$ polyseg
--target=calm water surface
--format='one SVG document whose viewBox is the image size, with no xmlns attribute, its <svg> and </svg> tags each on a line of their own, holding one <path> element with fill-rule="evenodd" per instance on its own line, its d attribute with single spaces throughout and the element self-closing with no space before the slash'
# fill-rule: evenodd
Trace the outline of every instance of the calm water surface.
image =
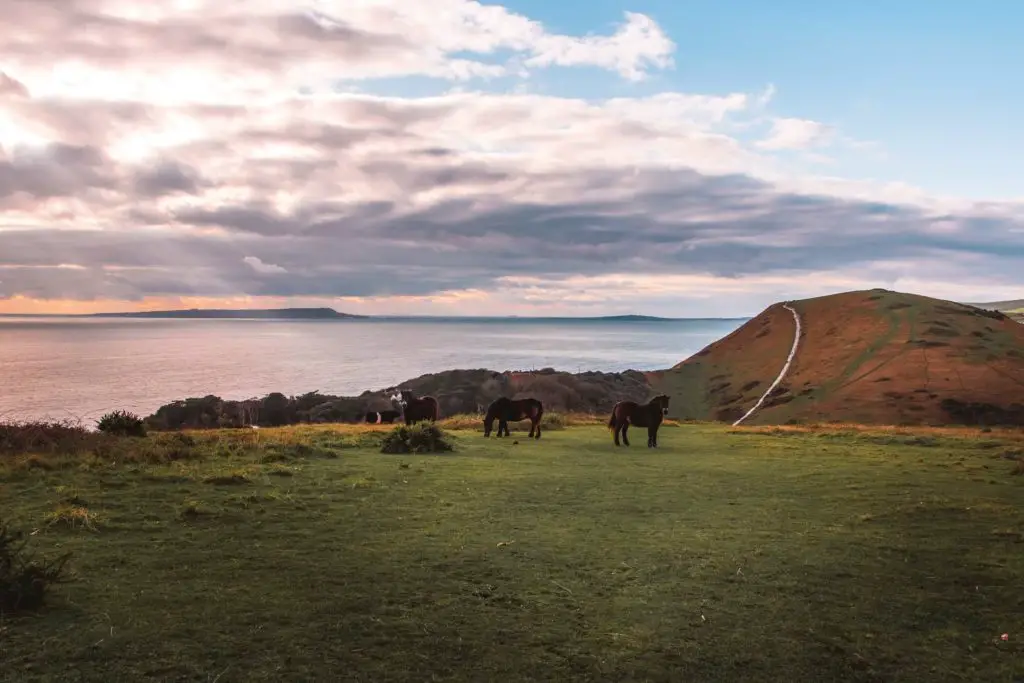
<svg viewBox="0 0 1024 683">
<path fill-rule="evenodd" d="M 315 391 L 354 396 L 368 389 L 381 389 L 422 374 L 457 368 L 487 368 L 495 370 L 554 368 L 565 371 L 647 369 L 668 368 L 740 326 L 744 320 L 616 321 L 459 320 L 317 321 L 97 319 L 59 318 L 0 318 L 0 419 L 71 418 L 91 422 L 107 411 L 121 408 L 148 415 L 162 404 L 187 397 L 214 394 L 227 399 L 241 399 L 279 391 L 289 395 Z"/>
</svg>

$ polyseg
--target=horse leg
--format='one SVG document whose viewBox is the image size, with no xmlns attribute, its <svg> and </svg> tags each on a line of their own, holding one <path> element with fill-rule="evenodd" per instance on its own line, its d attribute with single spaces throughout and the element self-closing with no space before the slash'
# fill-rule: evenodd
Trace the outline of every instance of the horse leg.
<svg viewBox="0 0 1024 683">
<path fill-rule="evenodd" d="M 536 419 L 536 432 L 534 438 L 538 440 L 541 436 L 541 418 L 539 415 Z"/>
<path fill-rule="evenodd" d="M 504 436 L 508 436 L 508 426 L 507 422 L 504 417 L 499 418 L 498 437 Z"/>
<path fill-rule="evenodd" d="M 656 447 L 656 442 L 657 426 L 653 425 L 648 428 L 648 448 Z"/>
<path fill-rule="evenodd" d="M 628 421 L 624 421 L 622 427 L 622 432 L 621 430 L 623 444 L 626 446 L 630 445 L 628 438 L 628 430 L 630 425 Z"/>
</svg>

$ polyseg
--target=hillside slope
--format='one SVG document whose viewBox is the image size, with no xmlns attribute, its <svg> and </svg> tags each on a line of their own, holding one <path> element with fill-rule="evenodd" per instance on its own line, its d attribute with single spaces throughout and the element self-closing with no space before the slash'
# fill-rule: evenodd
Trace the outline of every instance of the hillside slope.
<svg viewBox="0 0 1024 683">
<path fill-rule="evenodd" d="M 1005 312 L 1024 309 L 1024 299 L 1018 299 L 1014 300 L 980 303 L 969 303 L 966 305 L 987 309 L 999 310 Z"/>
<path fill-rule="evenodd" d="M 798 351 L 786 377 L 745 424 L 778 424 L 790 422 L 833 421 L 880 424 L 1024 424 L 1024 326 L 999 313 L 933 298 L 872 289 L 789 302 L 801 317 L 802 333 Z M 781 303 L 771 306 L 736 331 L 655 378 L 655 388 L 672 396 L 670 417 L 735 421 L 752 407 L 781 371 L 793 342 L 794 319 Z"/>
<path fill-rule="evenodd" d="M 1024 323 L 1024 299 L 972 304 L 968 305 L 990 310 L 997 310 L 1007 314 L 1011 318 L 1017 322 Z"/>
</svg>

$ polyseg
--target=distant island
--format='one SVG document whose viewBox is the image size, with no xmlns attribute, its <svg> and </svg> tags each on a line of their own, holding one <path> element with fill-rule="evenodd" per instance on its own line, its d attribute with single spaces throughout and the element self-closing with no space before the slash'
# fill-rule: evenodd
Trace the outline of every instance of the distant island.
<svg viewBox="0 0 1024 683">
<path fill-rule="evenodd" d="M 588 317 L 536 317 L 514 316 L 481 317 L 473 316 L 373 316 L 344 313 L 327 307 L 315 308 L 243 309 L 192 309 L 88 314 L 82 317 L 153 318 L 165 319 L 178 318 L 227 319 L 327 320 L 413 320 L 488 320 L 557 321 L 564 320 L 587 321 L 632 322 L 667 322 L 675 319 L 653 316 L 632 314 Z"/>
<path fill-rule="evenodd" d="M 625 315 L 602 316 L 593 319 L 612 321 L 668 321 L 673 319 L 668 318 L 644 315 L 629 314 Z"/>
<path fill-rule="evenodd" d="M 433 322 L 446 322 L 450 321 L 490 323 L 499 322 L 638 322 L 723 321 L 748 320 L 749 316 L 729 318 L 684 318 L 629 314 L 598 316 L 522 316 L 518 315 L 496 316 L 454 315 L 363 315 L 340 312 L 328 307 L 313 308 L 243 309 L 189 309 L 91 313 L 86 314 L 30 313 L 0 313 L 0 318 L 125 318 L 152 319 L 240 319 L 287 320 L 358 320 L 384 322 L 406 322 L 410 321 Z"/>
<path fill-rule="evenodd" d="M 157 311 L 132 312 L 89 314 L 89 317 L 152 318 L 157 318 L 248 319 L 327 320 L 354 319 L 365 319 L 367 316 L 338 312 L 331 308 L 283 308 L 281 309 L 192 309 Z"/>
</svg>

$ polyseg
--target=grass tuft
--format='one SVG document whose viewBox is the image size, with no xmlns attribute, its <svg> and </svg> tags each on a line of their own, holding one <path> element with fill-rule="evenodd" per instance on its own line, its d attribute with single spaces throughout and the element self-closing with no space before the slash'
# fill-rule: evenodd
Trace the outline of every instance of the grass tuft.
<svg viewBox="0 0 1024 683">
<path fill-rule="evenodd" d="M 83 529 L 96 532 L 101 524 L 99 515 L 91 511 L 86 506 L 62 503 L 54 510 L 46 514 L 44 520 L 47 526 L 58 526 L 70 529 Z"/>
<path fill-rule="evenodd" d="M 181 520 L 188 521 L 212 516 L 216 513 L 201 501 L 194 499 L 187 499 L 180 504 L 177 509 L 177 515 Z"/>
</svg>

